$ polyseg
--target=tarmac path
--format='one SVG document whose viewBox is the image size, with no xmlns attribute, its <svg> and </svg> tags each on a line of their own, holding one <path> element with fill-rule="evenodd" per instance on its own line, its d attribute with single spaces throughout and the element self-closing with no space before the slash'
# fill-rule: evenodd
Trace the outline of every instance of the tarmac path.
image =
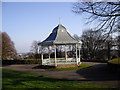
<svg viewBox="0 0 120 90">
<path fill-rule="evenodd" d="M 86 62 L 82 62 L 85 63 L 89 64 L 93 65 L 93 66 L 82 69 L 75 70 L 61 71 L 46 71 L 43 69 L 32 69 L 32 67 L 34 67 L 38 65 L 39 64 L 23 65 L 9 65 L 1 67 L 4 69 L 8 69 L 17 71 L 21 71 L 25 72 L 34 73 L 46 76 L 58 78 L 63 79 L 71 80 L 76 81 L 80 81 L 84 82 L 93 83 L 104 85 L 108 85 L 118 87 L 120 88 L 120 73 L 112 72 L 109 70 L 108 71 L 107 64 L 108 63 L 102 63 Z"/>
</svg>

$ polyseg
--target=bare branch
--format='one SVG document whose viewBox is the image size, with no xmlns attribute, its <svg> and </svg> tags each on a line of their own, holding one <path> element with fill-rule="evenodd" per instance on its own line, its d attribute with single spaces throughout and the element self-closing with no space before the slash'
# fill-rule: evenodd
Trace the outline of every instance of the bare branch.
<svg viewBox="0 0 120 90">
<path fill-rule="evenodd" d="M 98 24 L 96 28 L 97 28 L 97 30 L 105 29 L 108 33 L 109 34 L 111 33 L 115 26 L 116 25 L 117 25 L 119 20 L 118 19 L 120 16 L 120 1 L 118 2 L 79 2 L 75 4 L 73 8 L 73 12 L 78 14 L 82 13 L 86 13 L 90 16 L 86 19 L 90 19 L 89 20 L 86 24 L 90 23 L 91 22 L 97 21 Z M 110 31 L 107 31 L 108 30 Z"/>
</svg>

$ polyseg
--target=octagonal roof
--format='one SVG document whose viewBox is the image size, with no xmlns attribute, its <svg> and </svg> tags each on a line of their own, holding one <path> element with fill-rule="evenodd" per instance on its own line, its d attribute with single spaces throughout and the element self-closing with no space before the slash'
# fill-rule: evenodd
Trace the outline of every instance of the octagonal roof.
<svg viewBox="0 0 120 90">
<path fill-rule="evenodd" d="M 54 28 L 51 34 L 43 41 L 37 44 L 40 45 L 59 45 L 72 44 L 81 43 L 79 41 L 75 39 L 69 34 L 67 30 L 63 25 L 59 24 L 58 25 L 58 26 Z"/>
</svg>

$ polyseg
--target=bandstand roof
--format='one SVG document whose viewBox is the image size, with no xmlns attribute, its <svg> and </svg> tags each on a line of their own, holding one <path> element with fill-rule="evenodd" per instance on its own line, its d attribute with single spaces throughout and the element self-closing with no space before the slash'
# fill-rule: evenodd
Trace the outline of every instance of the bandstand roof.
<svg viewBox="0 0 120 90">
<path fill-rule="evenodd" d="M 59 45 L 70 44 L 74 44 L 79 43 L 81 42 L 75 39 L 69 34 L 67 30 L 63 25 L 59 24 L 58 25 L 58 26 L 54 28 L 51 34 L 43 41 L 37 44 L 40 45 L 44 45 L 42 46 L 47 45 Z"/>
</svg>

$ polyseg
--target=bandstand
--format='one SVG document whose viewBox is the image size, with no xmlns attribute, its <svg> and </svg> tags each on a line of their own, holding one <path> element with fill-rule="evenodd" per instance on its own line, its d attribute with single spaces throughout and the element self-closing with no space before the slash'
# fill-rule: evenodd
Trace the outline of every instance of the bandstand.
<svg viewBox="0 0 120 90">
<path fill-rule="evenodd" d="M 54 28 L 51 34 L 43 41 L 39 43 L 38 44 L 38 53 L 41 54 L 42 64 L 43 65 L 49 65 L 57 67 L 63 65 L 61 66 L 66 65 L 72 65 L 79 66 L 81 64 L 80 57 L 80 51 L 82 42 L 75 39 L 69 34 L 67 30 L 63 25 L 59 24 L 58 25 L 58 26 Z M 65 55 L 64 56 L 66 57 L 62 58 L 58 58 L 56 54 L 56 50 L 58 46 L 59 48 L 59 46 L 63 47 L 61 48 Z M 71 58 L 69 58 L 67 54 L 68 54 L 68 52 L 72 51 L 73 47 L 75 50 L 75 56 Z M 46 59 L 43 58 L 45 52 L 47 52 L 49 57 Z M 54 52 L 54 58 L 51 58 L 51 53 Z M 69 50 L 68 48 L 69 46 Z"/>
</svg>

